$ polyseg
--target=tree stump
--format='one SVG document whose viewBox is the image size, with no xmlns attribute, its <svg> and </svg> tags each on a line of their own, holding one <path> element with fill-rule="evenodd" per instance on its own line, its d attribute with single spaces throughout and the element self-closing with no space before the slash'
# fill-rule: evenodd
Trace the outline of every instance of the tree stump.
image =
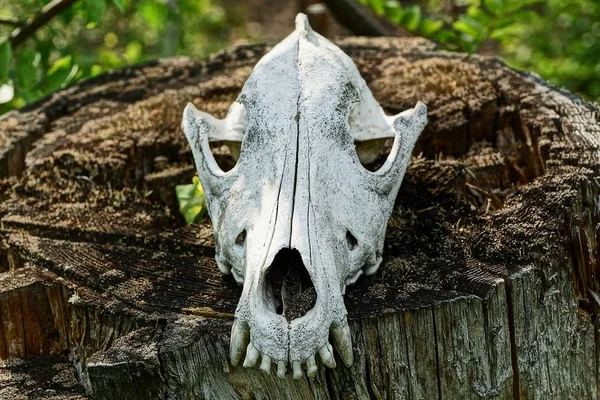
<svg viewBox="0 0 600 400">
<path fill-rule="evenodd" d="M 355 365 L 328 370 L 321 366 L 315 379 L 282 379 L 228 364 L 229 331 L 240 290 L 233 280 L 217 272 L 210 222 L 186 226 L 177 211 L 174 185 L 189 183 L 195 172 L 190 151 L 179 126 L 183 107 L 189 101 L 218 116 L 223 116 L 258 59 L 269 49 L 262 45 L 236 47 L 201 63 L 180 57 L 116 71 L 81 83 L 4 117 L 0 122 L 2 255 L 0 265 L 0 358 L 10 360 L 0 367 L 0 394 L 29 393 L 53 398 L 138 399 L 480 399 L 598 399 L 598 327 L 600 258 L 598 254 L 600 109 L 527 74 L 513 71 L 496 59 L 444 52 L 422 39 L 350 39 L 337 42 L 355 61 L 378 101 L 390 113 L 397 113 L 421 101 L 428 105 L 430 122 L 417 145 L 387 230 L 384 263 L 375 276 L 361 279 L 345 293 L 352 331 Z M 39 367 L 40 371 L 62 371 L 67 356 L 81 386 L 51 388 L 52 378 L 31 379 L 29 389 L 16 377 L 24 364 Z M 214 152 L 222 164 L 233 162 L 226 146 L 216 146 Z M 382 145 L 382 158 L 391 144 Z"/>
</svg>

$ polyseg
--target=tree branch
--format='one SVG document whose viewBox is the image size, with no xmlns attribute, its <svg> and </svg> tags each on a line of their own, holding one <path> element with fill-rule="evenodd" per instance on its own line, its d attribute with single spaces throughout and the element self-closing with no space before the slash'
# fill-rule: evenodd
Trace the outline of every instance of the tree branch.
<svg viewBox="0 0 600 400">
<path fill-rule="evenodd" d="M 53 0 L 41 9 L 37 15 L 31 18 L 22 26 L 15 29 L 11 34 L 9 40 L 13 48 L 15 48 L 35 33 L 40 28 L 47 24 L 50 20 L 73 5 L 73 4 L 79 0 Z"/>
<path fill-rule="evenodd" d="M 355 35 L 370 36 L 412 36 L 403 29 L 381 18 L 379 18 L 369 9 L 356 0 L 322 0 L 327 6 L 336 20 L 347 28 Z"/>
<path fill-rule="evenodd" d="M 23 21 L 19 20 L 17 17 L 1 16 L 0 17 L 0 24 L 5 25 L 16 26 L 14 27 L 19 26 L 23 24 Z"/>
</svg>

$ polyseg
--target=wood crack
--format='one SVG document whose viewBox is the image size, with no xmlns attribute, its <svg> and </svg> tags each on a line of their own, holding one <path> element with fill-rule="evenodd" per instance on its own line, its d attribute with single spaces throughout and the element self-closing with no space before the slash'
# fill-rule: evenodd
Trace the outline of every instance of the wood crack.
<svg viewBox="0 0 600 400">
<path fill-rule="evenodd" d="M 129 364 L 134 374 L 146 366 L 159 370 L 172 387 L 161 386 L 157 397 L 198 393 L 198 385 L 214 390 L 223 388 L 229 396 L 275 397 L 285 389 L 291 399 L 374 397 L 376 385 L 390 381 L 389 396 L 451 398 L 451 393 L 496 395 L 492 386 L 467 387 L 462 379 L 487 384 L 487 369 L 500 386 L 499 398 L 596 398 L 598 390 L 599 337 L 596 311 L 571 306 L 579 299 L 572 286 L 595 289 L 594 258 L 584 259 L 585 274 L 576 278 L 561 242 L 570 237 L 561 220 L 566 212 L 582 217 L 579 234 L 584 253 L 597 254 L 598 235 L 593 234 L 597 219 L 593 212 L 598 189 L 590 179 L 598 175 L 597 157 L 598 111 L 595 105 L 572 103 L 562 94 L 527 75 L 512 72 L 501 63 L 477 56 L 465 60 L 431 50 L 423 41 L 348 39 L 344 48 L 356 60 L 361 73 L 389 111 L 398 112 L 417 97 L 426 96 L 432 117 L 423 141 L 416 145 L 423 156 L 412 160 L 396 204 L 399 214 L 388 225 L 384 263 L 375 276 L 361 279 L 344 296 L 355 341 L 357 361 L 350 372 L 341 365 L 335 370 L 321 370 L 324 385 L 265 376 L 240 368 L 224 369 L 229 323 L 239 292 L 233 281 L 223 278 L 209 258 L 212 244 L 205 240 L 204 250 L 190 242 L 206 238 L 200 230 L 188 231 L 161 217 L 167 206 L 159 201 L 128 200 L 109 214 L 106 185 L 97 181 L 98 203 L 76 199 L 65 188 L 88 190 L 66 174 L 57 180 L 53 168 L 62 161 L 53 148 L 44 153 L 52 162 L 27 169 L 27 179 L 6 190 L 1 212 L 7 246 L 37 270 L 56 273 L 51 284 L 78 290 L 71 304 L 66 290 L 60 303 L 71 316 L 56 317 L 56 324 L 64 327 L 70 352 L 82 349 L 82 370 L 98 347 L 119 347 L 117 338 L 142 325 L 154 330 L 146 311 L 170 324 L 168 317 L 181 316 L 189 321 L 203 320 L 205 338 L 181 336 L 196 352 L 172 357 L 159 355 L 159 364 Z M 102 167 L 107 158 L 125 158 L 129 151 L 116 147 L 105 154 L 89 144 L 102 128 L 102 116 L 85 112 L 89 108 L 110 108 L 109 124 L 126 128 L 111 133 L 116 144 L 130 139 L 128 108 L 144 122 L 156 110 L 160 118 L 160 132 L 177 143 L 179 118 L 170 108 L 197 96 L 218 113 L 241 86 L 248 70 L 264 52 L 263 47 L 248 47 L 237 55 L 230 51 L 202 70 L 200 89 L 198 63 L 169 60 L 86 82 L 16 112 L 0 122 L 0 132 L 7 138 L 31 128 L 30 142 L 34 136 L 65 129 L 73 141 L 68 151 L 84 155 L 91 169 Z M 525 124 L 533 150 L 520 156 L 536 157 L 541 154 L 548 171 L 531 182 L 520 182 L 516 172 L 491 164 L 488 151 L 497 154 L 498 130 L 518 123 Z M 519 186 L 504 203 L 501 211 L 478 215 L 464 198 L 465 181 L 461 175 L 466 165 L 486 195 L 497 187 L 479 184 L 498 174 L 515 174 L 500 189 Z M 482 137 L 477 120 L 487 92 L 496 95 L 497 114 L 490 118 L 490 146 L 480 147 L 469 134 Z M 135 390 L 123 377 L 93 375 L 88 386 L 108 397 Z M 394 314 L 405 315 L 396 341 L 383 337 L 382 323 L 375 343 L 368 317 L 379 323 Z M 473 351 L 473 339 L 491 358 L 503 355 L 497 370 L 477 361 L 478 357 L 452 358 Z M 547 276 L 555 276 L 553 296 L 544 296 L 546 288 L 527 269 L 533 263 Z M 188 149 L 178 144 L 167 166 L 191 165 Z M 2 308 L 2 352 L 10 352 L 9 313 Z M 482 162 L 478 170 L 461 158 L 441 156 L 465 148 Z M 309 239 L 311 264 L 319 255 L 318 230 L 313 226 Z M 295 216 L 315 225 L 309 178 L 309 207 Z M 305 160 L 297 153 L 294 169 L 289 155 L 286 161 L 288 183 L 293 169 L 303 171 Z M 446 331 L 467 327 L 468 341 L 456 340 Z M 158 126 L 151 122 L 140 131 L 152 143 L 160 141 L 150 135 Z M 143 396 L 150 378 L 136 376 L 138 396 Z M 470 247 L 479 263 L 464 263 L 464 247 Z M 120 88 L 137 96 L 124 108 Z M 124 236 L 108 236 L 121 226 L 132 227 Z M 170 236 L 152 242 L 156 226 Z M 464 104 L 473 105 L 465 133 Z M 447 259 L 442 270 L 432 265 L 431 259 Z M 118 176 L 127 190 L 135 189 L 123 174 Z M 6 303 L 14 292 L 8 285 L 2 290 Z M 26 215 L 35 215 L 38 227 L 27 225 Z M 109 364 L 105 371 L 123 371 L 123 365 Z M 110 312 L 122 317 L 122 322 L 103 318 Z M 226 68 L 228 89 L 219 86 Z M 447 357 L 460 364 L 461 370 L 448 365 Z M 197 366 L 202 359 L 202 373 L 185 368 Z M 5 158 L 0 168 L 5 176 L 8 170 Z M 515 160 L 516 167 L 526 166 L 526 160 Z M 552 369 L 555 362 L 572 368 Z M 571 341 L 562 340 L 568 326 Z M 303 138 L 296 136 L 296 146 L 304 145 Z M 175 354 L 184 345 L 174 341 Z M 29 308 L 24 299 L 19 314 Z M 507 294 L 502 298 L 500 276 Z M 198 225 L 209 233 L 209 224 Z M 296 190 L 305 186 L 300 178 Z M 527 363 L 536 356 L 540 363 Z M 34 118 L 46 113 L 46 120 Z"/>
<path fill-rule="evenodd" d="M 438 400 L 442 400 L 441 374 L 440 370 L 439 347 L 438 337 L 437 330 L 436 322 L 435 311 L 433 307 L 431 307 L 432 320 L 433 326 L 434 343 L 435 349 L 435 354 L 436 370 L 437 382 L 436 380 L 438 391 Z"/>
<path fill-rule="evenodd" d="M 520 382 L 518 364 L 518 351 L 516 343 L 515 320 L 513 298 L 513 286 L 510 278 L 506 278 L 505 281 L 506 288 L 507 310 L 509 326 L 510 342 L 511 363 L 513 375 L 513 399 L 518 400 L 520 399 Z"/>
</svg>

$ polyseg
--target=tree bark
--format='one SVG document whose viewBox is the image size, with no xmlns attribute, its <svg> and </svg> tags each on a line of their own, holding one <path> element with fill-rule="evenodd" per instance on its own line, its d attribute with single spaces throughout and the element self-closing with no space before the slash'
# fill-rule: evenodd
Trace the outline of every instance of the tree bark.
<svg viewBox="0 0 600 400">
<path fill-rule="evenodd" d="M 443 52 L 423 39 L 373 39 L 351 38 L 337 43 L 352 57 L 380 103 L 390 113 L 397 113 L 421 100 L 428 105 L 430 121 L 416 147 L 387 230 L 383 265 L 375 276 L 361 279 L 345 293 L 353 337 L 355 366 L 327 370 L 321 366 L 317 378 L 294 381 L 228 364 L 229 331 L 240 290 L 232 279 L 220 275 L 214 261 L 212 229 L 208 221 L 186 227 L 177 212 L 173 186 L 190 182 L 194 172 L 191 154 L 179 127 L 183 107 L 190 101 L 202 109 L 223 117 L 256 62 L 269 49 L 264 46 L 241 46 L 219 54 L 202 64 L 182 57 L 117 71 L 78 84 L 4 117 L 0 122 L 0 147 L 2 250 L 0 254 L 0 358 L 10 360 L 0 367 L 0 376 L 17 376 L 20 364 L 40 373 L 28 387 L 17 379 L 1 379 L 0 394 L 44 397 L 51 378 L 43 371 L 61 371 L 68 356 L 79 385 L 53 387 L 55 398 L 136 399 L 280 399 L 471 399 L 598 399 L 599 240 L 598 227 L 600 116 L 598 107 L 559 90 L 529 74 L 513 71 L 496 59 Z M 220 164 L 232 163 L 226 146 L 214 148 Z M 381 162 L 391 145 L 382 146 Z"/>
</svg>

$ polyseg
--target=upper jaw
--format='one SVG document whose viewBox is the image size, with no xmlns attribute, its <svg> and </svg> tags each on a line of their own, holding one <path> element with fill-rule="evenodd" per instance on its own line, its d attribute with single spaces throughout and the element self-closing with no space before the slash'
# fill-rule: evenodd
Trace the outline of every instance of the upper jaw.
<svg viewBox="0 0 600 400">
<path fill-rule="evenodd" d="M 314 307 L 300 317 L 288 321 L 285 316 L 277 313 L 265 295 L 267 269 L 260 271 L 247 271 L 243 292 L 237 308 L 231 336 L 230 357 L 233 365 L 238 365 L 244 356 L 244 367 L 260 366 L 263 371 L 270 373 L 274 364 L 279 377 L 284 377 L 288 368 L 291 367 L 293 378 L 301 378 L 303 366 L 309 376 L 314 376 L 317 371 L 317 361 L 319 357 L 324 365 L 332 368 L 336 366 L 330 339 L 340 354 L 343 362 L 347 365 L 352 365 L 352 346 L 346 311 L 341 291 L 334 276 L 338 271 L 333 267 L 317 269 L 330 276 L 312 277 L 317 295 Z M 317 272 L 312 266 L 307 266 L 310 271 Z"/>
<path fill-rule="evenodd" d="M 288 325 L 285 319 L 272 318 L 268 321 L 263 319 L 260 323 L 253 319 L 247 322 L 236 316 L 232 329 L 231 337 L 230 354 L 231 361 L 234 366 L 239 364 L 245 354 L 243 366 L 249 368 L 259 365 L 260 370 L 270 374 L 274 366 L 279 377 L 284 378 L 290 366 L 295 380 L 303 376 L 303 367 L 310 378 L 318 372 L 317 363 L 318 358 L 326 367 L 335 368 L 336 362 L 333 353 L 334 346 L 345 365 L 351 366 L 353 362 L 353 351 L 350 330 L 346 315 L 335 321 L 330 318 L 318 318 L 318 312 L 294 320 Z"/>
<path fill-rule="evenodd" d="M 339 301 L 337 305 L 330 304 L 327 309 L 323 306 L 314 308 L 305 315 L 290 322 L 289 327 L 289 357 L 290 363 L 297 361 L 303 363 L 310 358 L 315 356 L 324 347 L 331 347 L 330 341 L 330 336 L 331 330 L 340 326 L 347 325 L 347 313 L 342 301 Z M 352 355 L 345 354 L 344 359 L 346 363 L 351 363 Z M 345 349 L 349 344 L 344 344 Z M 349 345 L 351 347 L 351 341 Z"/>
</svg>

